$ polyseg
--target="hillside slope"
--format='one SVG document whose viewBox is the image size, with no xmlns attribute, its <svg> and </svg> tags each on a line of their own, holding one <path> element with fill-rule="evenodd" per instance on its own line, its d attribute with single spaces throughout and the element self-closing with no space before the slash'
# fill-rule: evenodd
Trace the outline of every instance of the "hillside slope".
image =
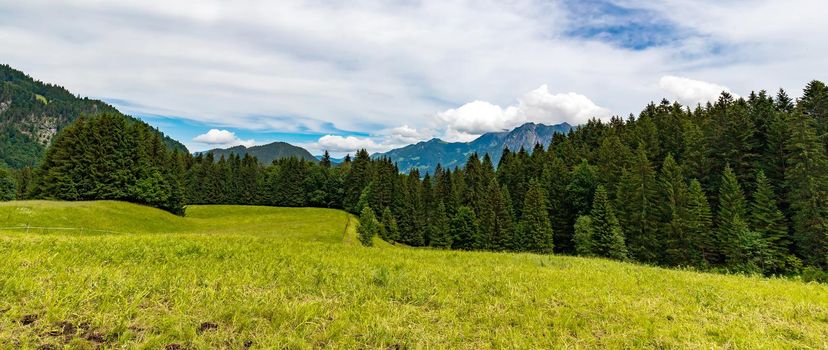
<svg viewBox="0 0 828 350">
<path fill-rule="evenodd" d="M 25 74 L 6 65 L 0 65 L 0 164 L 16 168 L 36 165 L 48 145 L 57 132 L 80 116 L 106 112 L 119 113 L 114 107 L 101 101 L 77 97 L 62 87 L 37 81 Z M 168 147 L 186 152 L 186 146 L 160 133 Z M 133 122 L 144 123 L 137 119 L 129 117 Z"/>
<path fill-rule="evenodd" d="M 318 162 L 317 158 L 304 148 L 296 146 L 283 142 L 274 142 L 269 144 L 257 146 L 247 147 L 240 145 L 225 149 L 214 149 L 203 152 L 205 154 L 212 153 L 217 161 L 222 155 L 226 158 L 233 154 L 243 157 L 246 153 L 256 157 L 262 165 L 270 165 L 274 160 L 278 159 L 294 157 L 314 162 Z"/>
<path fill-rule="evenodd" d="M 418 168 L 421 173 L 432 172 L 438 163 L 447 168 L 451 168 L 464 165 L 470 154 L 477 153 L 482 158 L 484 154 L 489 154 L 494 164 L 498 163 L 505 147 L 515 151 L 521 148 L 531 151 L 536 143 L 545 147 L 549 145 L 555 133 L 565 133 L 572 129 L 571 125 L 564 123 L 550 126 L 542 124 L 527 123 L 510 131 L 487 133 L 470 142 L 447 142 L 436 138 L 431 140 L 417 143 L 383 153 L 372 154 L 373 158 L 387 157 L 397 164 L 402 172 L 407 172 L 413 168 Z"/>
<path fill-rule="evenodd" d="M 56 226 L 64 230 L 0 230 L 0 348 L 34 348 L 42 346 L 77 348 L 467 348 L 826 348 L 828 336 L 828 286 L 783 280 L 677 271 L 595 259 L 526 254 L 444 251 L 387 246 L 365 248 L 353 243 L 353 218 L 341 211 L 320 209 L 219 206 L 191 206 L 185 219 L 154 209 L 116 202 L 0 202 L 0 216 L 8 226 Z M 97 232 L 89 229 L 105 229 L 119 232 Z M 65 229 L 85 227 L 86 231 Z"/>
</svg>

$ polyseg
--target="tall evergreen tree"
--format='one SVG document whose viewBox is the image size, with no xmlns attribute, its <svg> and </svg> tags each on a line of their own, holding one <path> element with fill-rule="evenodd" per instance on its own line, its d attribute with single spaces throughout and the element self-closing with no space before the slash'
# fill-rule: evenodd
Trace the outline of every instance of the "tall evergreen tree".
<svg viewBox="0 0 828 350">
<path fill-rule="evenodd" d="M 616 203 L 618 218 L 624 233 L 629 255 L 639 261 L 651 263 L 658 262 L 662 246 L 658 236 L 659 223 L 657 199 L 658 193 L 658 185 L 654 171 L 647 156 L 646 148 L 640 145 L 630 170 L 623 173 L 617 190 Z"/>
<path fill-rule="evenodd" d="M 518 231 L 521 238 L 522 244 L 521 250 L 539 253 L 551 253 L 554 247 L 553 240 L 553 230 L 550 222 L 546 205 L 546 194 L 538 181 L 533 178 L 530 182 L 524 198 L 523 212 L 519 222 Z"/>
<path fill-rule="evenodd" d="M 430 219 L 428 227 L 429 233 L 428 235 L 430 239 L 429 242 L 430 246 L 440 248 L 452 248 L 453 237 L 444 203 L 440 199 Z"/>
<path fill-rule="evenodd" d="M 392 214 L 390 209 L 387 206 L 383 211 L 380 221 L 380 237 L 385 240 L 389 242 L 394 242 L 399 240 L 400 236 L 399 231 L 396 220 Z"/>
<path fill-rule="evenodd" d="M 607 197 L 606 189 L 600 184 L 596 190 L 590 217 L 592 222 L 592 226 L 594 243 L 594 253 L 600 256 L 623 260 L 627 258 L 627 251 L 621 227 L 615 215 L 613 207 Z"/>
<path fill-rule="evenodd" d="M 778 208 L 775 194 L 764 172 L 760 170 L 756 177 L 756 188 L 750 208 L 750 226 L 761 236 L 765 254 L 762 258 L 761 264 L 764 271 L 772 273 L 785 273 L 792 260 L 789 254 L 790 244 L 788 237 L 788 231 L 784 216 Z"/>
<path fill-rule="evenodd" d="M 739 270 L 753 270 L 758 267 L 756 258 L 761 256 L 760 238 L 747 226 L 747 214 L 744 194 L 736 176 L 730 166 L 726 165 L 720 184 L 719 195 L 719 207 L 717 218 L 717 240 L 727 267 Z"/>
<path fill-rule="evenodd" d="M 682 170 L 669 153 L 665 158 L 659 180 L 660 185 L 661 219 L 663 236 L 662 240 L 665 244 L 665 260 L 671 265 L 698 265 L 702 256 L 697 255 L 687 232 L 688 210 L 687 206 L 688 196 L 688 191 Z"/>
<path fill-rule="evenodd" d="M 485 248 L 485 242 L 479 228 L 476 217 L 472 209 L 466 206 L 462 206 L 458 208 L 457 212 L 450 222 L 450 231 L 453 249 L 468 250 L 473 250 Z"/>
<path fill-rule="evenodd" d="M 813 118 L 803 113 L 800 109 L 796 109 L 789 117 L 789 125 L 790 135 L 786 147 L 789 155 L 788 160 L 789 165 L 785 172 L 787 194 L 793 221 L 794 236 L 798 254 L 803 260 L 807 264 L 828 268 L 828 163 L 824 148 L 816 135 Z"/>
<path fill-rule="evenodd" d="M 687 236 L 692 245 L 693 249 L 692 255 L 700 258 L 697 262 L 700 267 L 709 266 L 717 260 L 717 249 L 716 238 L 713 232 L 711 210 L 707 198 L 699 181 L 694 178 L 690 183 L 688 195 L 688 203 Z"/>
</svg>

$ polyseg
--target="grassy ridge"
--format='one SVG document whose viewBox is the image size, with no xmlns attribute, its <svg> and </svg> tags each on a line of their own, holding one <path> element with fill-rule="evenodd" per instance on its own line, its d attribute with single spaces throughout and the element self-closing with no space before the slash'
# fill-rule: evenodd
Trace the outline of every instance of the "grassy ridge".
<svg viewBox="0 0 828 350">
<path fill-rule="evenodd" d="M 34 348 L 46 344 L 73 348 L 116 347 L 163 348 L 174 343 L 189 348 L 359 348 L 407 347 L 412 348 L 589 348 L 824 348 L 828 347 L 828 286 L 791 281 L 677 271 L 592 259 L 568 257 L 409 249 L 383 245 L 371 249 L 358 246 L 353 236 L 355 220 L 336 210 L 217 206 L 188 207 L 188 218 L 179 218 L 154 209 L 116 202 L 59 203 L 51 202 L 14 202 L 0 204 L 1 226 L 85 227 L 87 231 L 0 230 L 0 348 Z"/>
</svg>

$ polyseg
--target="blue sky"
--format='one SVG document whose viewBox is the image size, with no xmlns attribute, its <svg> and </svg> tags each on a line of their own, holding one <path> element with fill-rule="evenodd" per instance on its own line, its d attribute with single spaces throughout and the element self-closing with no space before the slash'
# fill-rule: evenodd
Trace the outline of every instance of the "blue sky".
<svg viewBox="0 0 828 350">
<path fill-rule="evenodd" d="M 810 79 L 823 79 L 828 42 L 819 35 L 828 31 L 822 14 L 828 13 L 828 2 L 815 0 L 772 1 L 660 0 L 519 0 L 509 1 L 481 0 L 351 1 L 283 0 L 277 1 L 167 0 L 0 0 L 0 56 L 5 62 L 43 81 L 59 84 L 80 95 L 107 100 L 126 113 L 140 117 L 195 150 L 286 140 L 320 154 L 326 148 L 338 156 L 363 147 L 376 152 L 435 137 L 453 141 L 468 141 L 485 132 L 509 129 L 526 122 L 579 124 L 591 117 L 604 118 L 638 112 L 649 101 L 667 98 L 691 105 L 713 99 L 723 90 L 743 96 L 753 89 L 775 90 L 782 87 L 795 96 Z"/>
</svg>

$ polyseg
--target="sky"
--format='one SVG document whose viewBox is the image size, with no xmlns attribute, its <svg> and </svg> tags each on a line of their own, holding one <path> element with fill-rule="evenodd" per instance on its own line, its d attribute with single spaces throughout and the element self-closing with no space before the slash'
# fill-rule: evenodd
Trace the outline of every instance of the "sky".
<svg viewBox="0 0 828 350">
<path fill-rule="evenodd" d="M 0 0 L 0 61 L 43 81 L 58 84 L 78 95 L 105 100 L 128 114 L 139 117 L 185 144 L 191 151 L 283 141 L 307 148 L 316 155 L 326 150 L 339 157 L 362 147 L 376 153 L 435 137 L 450 141 L 469 141 L 486 132 L 508 130 L 527 122 L 580 124 L 589 119 L 638 114 L 647 103 L 665 98 L 692 106 L 715 99 L 723 90 L 742 97 L 753 90 L 784 90 L 797 97 L 808 80 L 826 80 L 828 0 L 661 0 L 497 0 L 384 0 L 325 1 L 183 0 Z"/>
</svg>

